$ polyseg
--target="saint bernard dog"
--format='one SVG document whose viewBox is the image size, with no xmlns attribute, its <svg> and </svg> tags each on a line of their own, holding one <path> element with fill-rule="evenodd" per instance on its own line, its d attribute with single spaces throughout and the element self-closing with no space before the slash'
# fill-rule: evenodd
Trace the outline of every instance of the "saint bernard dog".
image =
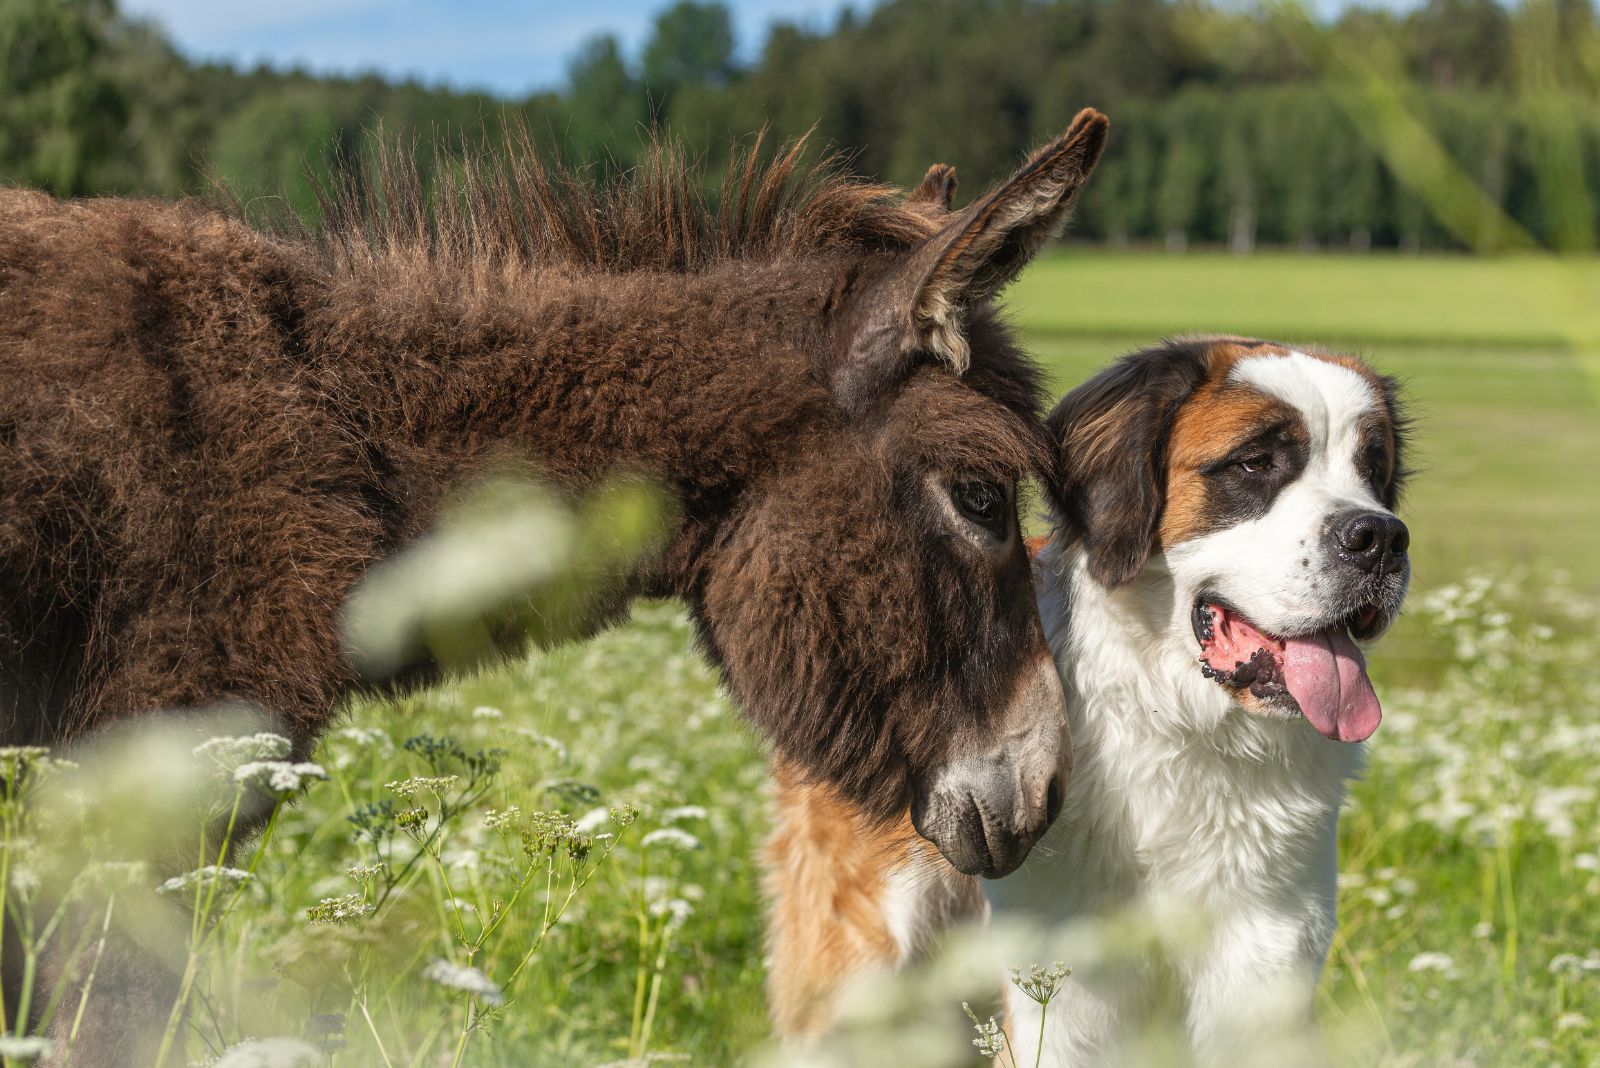
<svg viewBox="0 0 1600 1068">
<path fill-rule="evenodd" d="M 906 829 L 871 840 L 836 800 L 792 779 L 779 777 L 779 820 L 769 851 L 773 1018 L 785 1036 L 815 1035 L 831 1027 L 848 984 L 914 959 L 949 923 L 993 913 L 1062 927 L 1133 908 L 1183 904 L 1206 919 L 1200 944 L 1129 969 L 1082 968 L 1067 980 L 1045 1015 L 1042 1065 L 1128 1064 L 1131 1041 L 1161 996 L 1176 1000 L 1192 1051 L 1205 1063 L 1226 1060 L 1264 1031 L 1269 1005 L 1308 1022 L 1315 985 L 1335 929 L 1336 826 L 1347 783 L 1382 715 L 1359 644 L 1381 636 L 1399 611 L 1409 583 L 1408 530 L 1395 513 L 1404 475 L 1403 430 L 1394 383 L 1355 358 L 1236 338 L 1179 339 L 1126 357 L 1063 398 L 1050 419 L 1060 450 L 1058 479 L 1048 490 L 1056 527 L 1035 557 L 1039 605 L 1068 700 L 1074 759 L 1061 814 L 1019 871 L 983 885 L 946 867 Z M 1031 1049 L 1041 1026 L 1039 1007 L 1012 988 L 1006 1009 L 1011 1031 Z"/>
</svg>

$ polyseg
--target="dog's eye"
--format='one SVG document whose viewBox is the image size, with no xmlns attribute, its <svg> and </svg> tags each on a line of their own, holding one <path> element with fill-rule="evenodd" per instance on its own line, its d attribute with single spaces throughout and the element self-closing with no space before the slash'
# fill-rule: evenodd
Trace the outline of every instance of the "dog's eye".
<svg viewBox="0 0 1600 1068">
<path fill-rule="evenodd" d="M 1272 456 L 1267 453 L 1260 453 L 1238 460 L 1235 465 L 1245 473 L 1254 474 L 1269 470 L 1273 463 Z"/>
<path fill-rule="evenodd" d="M 987 482 L 957 482 L 952 487 L 951 493 L 953 501 L 965 517 L 1001 537 L 1005 535 L 1007 494 L 1004 485 Z"/>
</svg>

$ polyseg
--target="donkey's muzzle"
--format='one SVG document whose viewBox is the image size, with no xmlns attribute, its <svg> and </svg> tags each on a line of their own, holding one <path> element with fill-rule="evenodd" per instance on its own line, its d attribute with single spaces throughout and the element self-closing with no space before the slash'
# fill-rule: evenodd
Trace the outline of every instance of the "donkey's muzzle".
<svg viewBox="0 0 1600 1068">
<path fill-rule="evenodd" d="M 961 752 L 917 784 L 911 815 L 916 831 L 936 846 L 953 867 L 965 874 L 996 878 L 1009 874 L 1020 865 L 1060 811 L 1071 766 L 1071 749 L 1063 690 L 1052 660 L 1047 655 L 1019 688 L 1017 694 L 975 752 Z"/>
</svg>

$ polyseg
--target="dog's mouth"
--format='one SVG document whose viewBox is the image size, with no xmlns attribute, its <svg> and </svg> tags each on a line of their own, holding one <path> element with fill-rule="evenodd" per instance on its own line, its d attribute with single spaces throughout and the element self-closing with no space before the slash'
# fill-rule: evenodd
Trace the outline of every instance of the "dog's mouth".
<svg viewBox="0 0 1600 1068">
<path fill-rule="evenodd" d="M 1371 736 L 1381 721 L 1381 707 L 1366 670 L 1365 659 L 1350 635 L 1375 632 L 1381 620 L 1380 608 L 1371 605 L 1319 630 L 1291 637 L 1271 636 L 1226 603 L 1204 595 L 1194 603 L 1192 623 L 1200 648 L 1201 673 L 1242 696 L 1246 693 L 1260 705 L 1302 715 L 1318 732 L 1335 741 L 1360 742 Z"/>
</svg>

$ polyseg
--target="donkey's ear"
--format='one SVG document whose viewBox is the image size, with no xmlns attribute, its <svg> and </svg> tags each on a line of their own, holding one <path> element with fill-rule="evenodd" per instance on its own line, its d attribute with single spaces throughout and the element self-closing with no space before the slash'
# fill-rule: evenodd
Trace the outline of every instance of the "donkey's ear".
<svg viewBox="0 0 1600 1068">
<path fill-rule="evenodd" d="M 1093 109 L 1084 109 L 1061 137 L 1040 149 L 1004 183 L 945 222 L 875 284 L 864 301 L 843 363 L 836 372 L 835 391 L 841 403 L 851 408 L 899 379 L 919 357 L 930 356 L 946 363 L 958 374 L 964 373 L 971 359 L 964 326 L 967 309 L 988 299 L 1011 281 L 1060 226 L 1103 150 L 1109 120 Z M 943 178 L 930 171 L 916 195 L 933 181 L 932 197 Z"/>
<path fill-rule="evenodd" d="M 1046 421 L 1057 449 L 1057 471 L 1046 490 L 1067 541 L 1082 543 L 1091 575 L 1109 589 L 1125 584 L 1141 572 L 1155 544 L 1166 496 L 1167 440 L 1179 407 L 1208 376 L 1207 347 L 1179 341 L 1127 356 L 1063 398 Z"/>
<path fill-rule="evenodd" d="M 907 197 L 907 204 L 930 207 L 945 212 L 952 210 L 957 184 L 955 167 L 937 162 L 931 166 L 919 184 Z"/>
</svg>

